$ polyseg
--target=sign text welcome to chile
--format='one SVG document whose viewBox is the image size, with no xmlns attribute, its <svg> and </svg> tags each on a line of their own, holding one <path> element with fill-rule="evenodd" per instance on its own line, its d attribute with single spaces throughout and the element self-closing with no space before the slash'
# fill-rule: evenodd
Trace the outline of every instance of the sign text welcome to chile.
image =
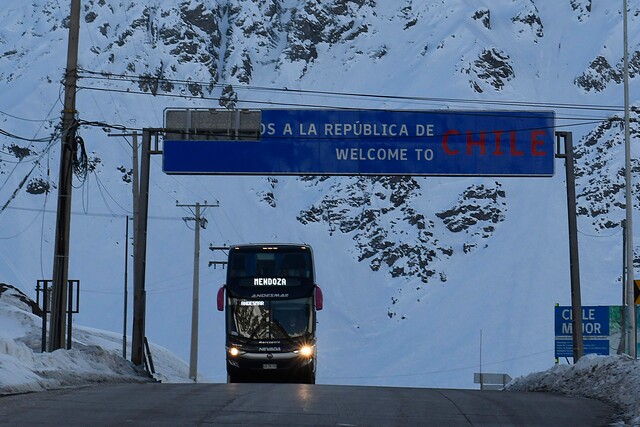
<svg viewBox="0 0 640 427">
<path fill-rule="evenodd" d="M 388 111 L 366 110 L 274 110 L 262 110 L 260 141 L 165 141 L 163 167 L 165 173 L 188 174 L 317 175 L 462 175 L 485 176 L 551 176 L 554 172 L 554 132 L 555 118 L 553 112 L 495 111 Z"/>
</svg>

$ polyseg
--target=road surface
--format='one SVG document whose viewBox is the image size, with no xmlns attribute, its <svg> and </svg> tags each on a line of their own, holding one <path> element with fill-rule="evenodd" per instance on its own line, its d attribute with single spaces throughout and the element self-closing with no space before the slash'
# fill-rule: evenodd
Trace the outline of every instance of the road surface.
<svg viewBox="0 0 640 427">
<path fill-rule="evenodd" d="M 614 409 L 598 401 L 539 393 L 466 390 L 283 384 L 107 384 L 0 397 L 0 425 L 169 425 L 174 426 L 187 425 L 244 426 L 248 425 L 293 426 L 474 426 L 600 426 L 609 424 Z"/>
</svg>

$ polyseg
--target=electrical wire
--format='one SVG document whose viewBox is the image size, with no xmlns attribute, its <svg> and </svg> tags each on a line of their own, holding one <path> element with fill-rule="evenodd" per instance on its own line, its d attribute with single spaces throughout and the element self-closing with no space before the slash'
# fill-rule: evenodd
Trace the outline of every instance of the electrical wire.
<svg viewBox="0 0 640 427">
<path fill-rule="evenodd" d="M 0 135 L 2 135 L 12 139 L 15 139 L 34 143 L 35 142 L 48 142 L 50 139 L 50 137 L 36 138 L 31 138 L 20 136 L 16 134 L 7 131 L 3 129 L 0 129 Z"/>
<path fill-rule="evenodd" d="M 14 119 L 29 122 L 51 122 L 55 120 L 56 120 L 56 118 L 38 119 L 30 119 L 21 117 L 8 113 L 4 111 L 0 110 L 0 114 L 1 114 Z"/>
<path fill-rule="evenodd" d="M 73 152 L 74 156 L 72 163 L 74 173 L 79 180 L 83 183 L 86 179 L 89 169 L 87 152 L 84 144 L 84 140 L 80 136 L 76 136 L 74 148 Z"/>
<path fill-rule="evenodd" d="M 99 191 L 106 207 L 111 212 L 115 215 L 115 214 L 109 205 L 104 195 L 103 190 L 116 205 L 127 215 L 132 215 L 133 213 L 122 206 L 111 194 L 102 183 L 97 173 L 98 172 L 93 171 L 93 176 L 95 177 Z"/>
<path fill-rule="evenodd" d="M 330 108 L 339 110 L 352 111 L 366 110 L 369 111 L 381 111 L 384 109 L 376 108 L 366 108 L 350 106 L 307 103 L 286 101 L 268 101 L 256 99 L 239 99 L 237 103 L 243 103 L 255 105 L 263 105 L 275 107 L 314 108 L 314 109 L 325 108 Z M 84 90 L 110 92 L 172 98 L 216 101 L 220 98 L 215 97 L 199 96 L 181 94 L 165 93 L 156 93 L 155 95 L 144 91 L 136 91 L 128 89 L 105 88 L 85 86 L 77 86 Z M 492 101 L 483 101 L 483 104 L 539 108 L 552 108 L 554 104 L 539 104 L 523 103 Z M 592 117 L 567 116 L 563 117 L 558 116 L 557 119 L 562 120 L 585 120 L 587 124 L 604 120 L 610 119 L 610 116 Z M 465 112 L 455 111 L 456 114 L 465 114 L 472 115 L 473 111 Z M 616 109 L 599 109 L 605 111 L 619 111 Z M 556 104 L 554 108 L 572 108 L 567 106 L 561 107 Z M 481 111 L 486 112 L 486 110 L 477 110 Z M 502 112 L 496 111 L 497 114 Z M 576 109 L 581 109 L 577 106 Z"/>
<path fill-rule="evenodd" d="M 547 127 L 550 129 L 564 129 L 597 124 L 602 123 L 603 120 L 616 120 L 618 118 L 606 117 L 600 118 L 581 118 L 582 121 L 564 124 L 557 124 Z M 277 101 L 242 100 L 242 102 L 275 106 L 323 108 L 330 106 L 322 106 L 315 104 L 306 104 Z M 100 91 L 112 91 L 130 94 L 151 95 L 150 93 L 141 91 L 134 91 L 84 87 L 84 89 Z M 363 108 L 357 107 L 331 106 L 329 107 L 347 111 L 380 111 L 379 109 Z M 486 117 L 491 114 L 483 110 L 478 110 L 477 112 L 467 111 L 456 111 L 451 113 L 471 116 L 481 114 Z M 185 98 L 185 95 L 165 94 L 158 94 L 154 96 L 162 96 L 178 98 Z M 504 130 L 504 132 L 508 132 L 512 130 L 519 131 L 524 131 L 542 129 L 539 127 L 534 128 L 528 128 Z M 298 139 L 311 140 L 319 138 L 315 136 L 305 136 Z M 497 116 L 504 116 L 505 112 L 496 111 L 492 112 Z M 341 139 L 360 139 L 354 135 L 353 137 L 341 137 Z M 397 136 L 393 138 L 416 138 L 412 136 Z M 198 99 L 216 99 L 218 98 L 192 97 Z M 270 139 L 285 138 L 289 137 L 275 137 L 271 136 Z M 570 118 L 566 118 L 563 120 L 570 120 Z M 442 135 L 431 135 L 437 137 Z M 573 118 L 575 121 L 579 118 Z"/>
<path fill-rule="evenodd" d="M 127 216 L 131 217 L 131 214 L 103 213 L 105 212 L 72 212 L 72 215 L 77 216 L 99 217 L 110 218 L 126 218 Z M 49 214 L 55 214 L 58 212 L 55 210 L 43 210 L 34 208 L 18 207 L 10 206 L 6 208 L 9 210 L 30 211 L 42 212 Z M 163 216 L 149 215 L 148 218 L 154 220 L 183 221 L 182 217 L 172 216 Z"/>
<path fill-rule="evenodd" d="M 410 373 L 406 374 L 386 375 L 348 376 L 334 376 L 322 377 L 329 379 L 351 379 L 380 378 L 396 378 L 412 376 L 422 376 L 447 373 L 476 368 L 476 366 L 464 366 L 460 367 L 456 367 L 447 369 Z M 553 353 L 553 350 L 545 350 L 517 357 L 510 358 L 492 362 L 484 363 L 482 364 L 487 366 L 492 365 L 497 365 L 506 362 L 524 359 L 535 356 Z"/>
<path fill-rule="evenodd" d="M 20 182 L 17 187 L 9 198 L 6 202 L 0 209 L 0 213 L 2 213 L 16 197 L 18 193 L 23 187 L 32 173 L 39 164 L 42 158 L 48 151 L 52 147 L 54 139 L 57 137 L 54 133 L 51 138 L 51 140 L 44 152 L 40 154 L 39 158 L 34 162 L 33 166 L 27 174 L 23 178 Z M 3 186 L 0 186 L 0 191 L 8 181 L 8 177 Z M 15 171 L 15 166 L 12 172 Z"/>
<path fill-rule="evenodd" d="M 248 85 L 240 85 L 236 89 L 304 95 L 319 95 L 335 97 L 352 97 L 370 99 L 379 99 L 401 101 L 412 101 L 446 103 L 450 104 L 454 103 L 515 106 L 522 107 L 546 108 L 599 111 L 622 111 L 624 106 L 614 105 L 567 103 L 560 103 L 488 100 L 457 98 L 431 97 L 396 95 L 375 94 L 358 92 L 346 92 L 298 89 L 283 88 Z M 85 76 L 79 76 L 79 78 L 103 80 L 120 80 L 134 83 L 149 79 L 149 77 L 134 75 L 111 73 L 96 71 L 80 68 L 78 72 L 89 74 Z M 227 84 L 214 84 L 210 82 L 153 77 L 154 80 L 181 85 L 198 84 L 222 88 Z"/>
<path fill-rule="evenodd" d="M 27 224 L 25 228 L 15 234 L 14 234 L 10 236 L 0 236 L 0 240 L 9 240 L 18 237 L 27 231 L 35 222 L 40 216 L 41 214 L 44 218 L 44 206 L 42 209 L 38 210 L 33 210 L 38 212 L 38 214 L 34 216 L 34 218 Z"/>
<path fill-rule="evenodd" d="M 45 148 L 43 152 L 44 153 L 48 154 L 48 150 L 50 150 L 52 146 L 55 139 L 59 137 L 61 130 L 59 126 L 54 127 L 54 133 L 50 137 L 49 142 Z M 2 191 L 9 181 L 11 177 L 15 172 L 22 159 L 20 161 L 14 164 L 14 166 L 7 176 L 4 182 L 0 187 L 0 191 Z M 59 101 L 60 100 L 55 100 L 46 116 L 49 116 Z M 43 121 L 38 129 L 35 134 L 36 136 L 40 131 L 44 123 Z M 40 158 L 44 155 L 42 153 L 36 162 L 38 165 Z M 30 149 L 33 142 L 32 142 L 25 148 Z"/>
<path fill-rule="evenodd" d="M 613 237 L 621 233 L 623 228 L 619 227 L 621 228 L 617 228 L 617 230 L 610 234 L 606 235 L 600 235 L 587 233 L 578 229 L 578 233 L 586 237 L 597 238 L 608 238 Z"/>
</svg>

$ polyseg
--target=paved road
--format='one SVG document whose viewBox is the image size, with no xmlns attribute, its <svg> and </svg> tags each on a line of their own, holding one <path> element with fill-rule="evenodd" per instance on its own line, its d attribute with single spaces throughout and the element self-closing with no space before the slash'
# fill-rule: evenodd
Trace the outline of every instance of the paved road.
<svg viewBox="0 0 640 427">
<path fill-rule="evenodd" d="M 597 401 L 535 393 L 440 389 L 397 388 L 283 384 L 166 384 L 152 383 L 100 385 L 0 397 L 0 425 L 30 425 L 207 425 L 336 426 L 547 426 L 599 426 L 608 424 L 613 409 Z"/>
</svg>

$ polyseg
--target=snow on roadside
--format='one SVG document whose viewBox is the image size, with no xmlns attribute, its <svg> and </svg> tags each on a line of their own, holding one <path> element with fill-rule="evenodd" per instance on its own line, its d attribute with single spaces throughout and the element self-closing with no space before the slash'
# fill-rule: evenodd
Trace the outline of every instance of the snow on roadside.
<svg viewBox="0 0 640 427">
<path fill-rule="evenodd" d="M 155 379 L 121 356 L 122 337 L 115 334 L 74 325 L 73 349 L 67 351 L 63 349 L 48 353 L 41 353 L 41 318 L 36 313 L 40 312 L 36 304 L 15 287 L 0 283 L 0 395 L 7 394 L 40 391 L 62 387 L 111 382 L 147 382 L 159 379 L 165 382 L 189 382 L 185 363 L 160 347 L 152 345 L 152 355 L 155 351 L 160 357 L 154 360 L 156 368 L 161 372 Z"/>
<path fill-rule="evenodd" d="M 626 425 L 640 426 L 640 362 L 625 355 L 608 356 L 586 355 L 574 365 L 556 365 L 548 370 L 516 378 L 507 385 L 506 389 L 512 391 L 526 391 L 547 392 L 596 399 L 607 403 L 620 409 Z"/>
</svg>

